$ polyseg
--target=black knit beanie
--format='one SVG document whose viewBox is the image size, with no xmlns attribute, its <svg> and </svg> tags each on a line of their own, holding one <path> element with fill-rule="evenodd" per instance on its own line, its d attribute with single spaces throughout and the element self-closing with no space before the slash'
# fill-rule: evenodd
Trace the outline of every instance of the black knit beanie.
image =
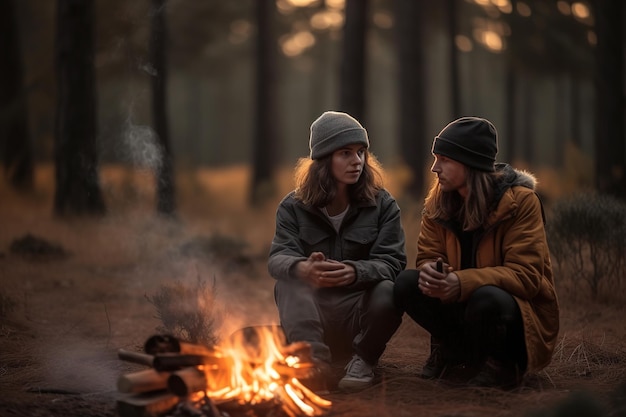
<svg viewBox="0 0 626 417">
<path fill-rule="evenodd" d="M 489 121 L 483 118 L 475 117 L 462 117 L 448 124 L 434 139 L 432 149 L 432 154 L 442 155 L 462 163 L 467 166 L 478 170 L 491 172 L 495 170 L 495 160 L 498 149 L 497 140 L 497 131 L 494 125 Z"/>
<path fill-rule="evenodd" d="M 333 111 L 326 111 L 311 124 L 310 131 L 310 155 L 311 159 L 319 159 L 330 154 L 344 146 L 354 144 L 361 144 L 367 148 L 369 147 L 369 142 L 367 132 L 359 122 L 351 116 L 345 113 Z"/>
</svg>

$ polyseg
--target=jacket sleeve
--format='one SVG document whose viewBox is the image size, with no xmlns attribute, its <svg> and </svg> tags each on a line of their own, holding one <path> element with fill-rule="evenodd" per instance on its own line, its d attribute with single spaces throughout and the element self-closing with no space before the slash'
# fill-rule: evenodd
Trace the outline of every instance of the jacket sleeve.
<svg viewBox="0 0 626 417">
<path fill-rule="evenodd" d="M 515 296 L 527 300 L 533 299 L 541 290 L 545 273 L 544 268 L 550 263 L 545 260 L 549 256 L 541 209 L 541 204 L 535 193 L 531 192 L 519 194 L 518 208 L 515 216 L 500 226 L 503 232 L 501 240 L 502 262 L 498 265 L 485 265 L 487 260 L 478 259 L 479 268 L 464 270 L 457 273 L 461 282 L 461 300 L 467 299 L 475 289 L 485 285 L 495 285 Z"/>
<path fill-rule="evenodd" d="M 268 262 L 268 271 L 271 276 L 278 280 L 294 279 L 291 272 L 294 263 L 308 259 L 300 243 L 299 234 L 299 227 L 293 204 L 290 205 L 286 197 L 280 204 L 277 210 L 276 217 L 276 221 L 275 234 L 271 244 Z"/>
<path fill-rule="evenodd" d="M 401 213 L 396 201 L 386 191 L 384 195 L 379 201 L 380 209 L 378 234 L 370 250 L 370 257 L 365 260 L 348 260 L 344 262 L 351 265 L 356 269 L 357 280 L 349 287 L 354 288 L 368 288 L 381 281 L 386 280 L 395 281 L 396 276 L 406 267 L 405 237 L 401 221 Z"/>
</svg>

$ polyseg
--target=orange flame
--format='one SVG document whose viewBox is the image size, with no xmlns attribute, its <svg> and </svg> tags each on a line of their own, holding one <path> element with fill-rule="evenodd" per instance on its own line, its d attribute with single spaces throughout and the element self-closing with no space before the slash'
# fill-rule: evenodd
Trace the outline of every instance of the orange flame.
<svg viewBox="0 0 626 417">
<path fill-rule="evenodd" d="M 287 414 L 294 417 L 299 415 L 322 416 L 333 403 L 314 393 L 297 379 L 309 376 L 315 368 L 310 356 L 310 346 L 303 344 L 286 345 L 282 332 L 276 327 L 259 326 L 245 328 L 232 335 L 228 343 L 218 349 L 229 362 L 230 366 L 206 366 L 200 367 L 206 375 L 207 388 L 197 394 L 206 394 L 218 405 L 223 402 L 234 401 L 243 406 L 261 404 L 276 400 Z"/>
</svg>

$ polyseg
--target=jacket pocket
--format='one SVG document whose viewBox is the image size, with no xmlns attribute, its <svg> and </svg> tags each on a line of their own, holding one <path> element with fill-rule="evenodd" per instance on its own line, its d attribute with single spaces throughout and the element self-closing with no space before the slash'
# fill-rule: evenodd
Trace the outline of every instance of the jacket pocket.
<svg viewBox="0 0 626 417">
<path fill-rule="evenodd" d="M 368 259 L 370 256 L 370 251 L 378 235 L 378 230 L 373 227 L 361 227 L 352 229 L 346 231 L 343 237 L 343 259 L 357 260 Z"/>
<path fill-rule="evenodd" d="M 301 227 L 299 234 L 299 238 L 305 251 L 305 256 L 309 256 L 313 252 L 321 252 L 328 256 L 329 246 L 329 237 L 328 233 L 316 228 L 308 227 Z"/>
</svg>

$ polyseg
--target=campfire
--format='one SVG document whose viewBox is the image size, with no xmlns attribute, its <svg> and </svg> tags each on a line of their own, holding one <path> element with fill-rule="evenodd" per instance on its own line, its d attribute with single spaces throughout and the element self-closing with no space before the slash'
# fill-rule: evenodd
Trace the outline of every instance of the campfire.
<svg viewBox="0 0 626 417">
<path fill-rule="evenodd" d="M 117 356 L 123 360 L 144 365 L 149 368 L 120 376 L 116 387 L 121 395 L 117 402 L 117 410 L 121 417 L 195 416 L 200 417 L 234 417 L 238 415 L 249 417 L 274 416 L 321 416 L 329 410 L 331 402 L 317 395 L 301 381 L 317 377 L 318 372 L 311 355 L 310 344 L 303 342 L 287 344 L 281 329 L 276 326 L 253 326 L 238 330 L 225 343 L 210 347 L 179 340 L 171 335 L 154 335 L 145 342 L 144 352 L 136 352 L 120 349 Z"/>
</svg>

